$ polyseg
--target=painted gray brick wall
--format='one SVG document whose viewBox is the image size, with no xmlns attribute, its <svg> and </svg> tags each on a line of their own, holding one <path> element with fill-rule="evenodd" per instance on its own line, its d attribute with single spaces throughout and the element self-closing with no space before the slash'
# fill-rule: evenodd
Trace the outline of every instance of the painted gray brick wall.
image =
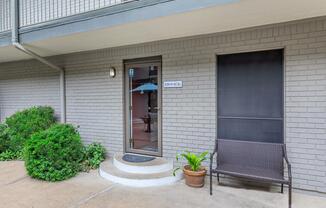
<svg viewBox="0 0 326 208">
<path fill-rule="evenodd" d="M 79 129 L 86 143 L 89 143 L 95 141 L 100 142 L 106 146 L 110 154 L 117 152 L 123 152 L 123 119 L 122 74 L 120 70 L 115 79 L 109 79 L 108 72 L 107 70 L 110 63 L 118 68 L 122 68 L 121 63 L 115 62 L 109 58 L 94 54 L 89 56 L 83 61 L 84 56 L 78 56 L 75 61 L 73 56 L 67 65 L 66 77 L 67 97 L 67 122 L 72 123 L 80 127 Z"/>
<path fill-rule="evenodd" d="M 52 106 L 55 110 L 56 117 L 59 117 L 60 113 L 59 88 L 59 75 L 58 73 L 35 61 L 20 61 L 22 62 L 0 64 L 0 120 L 3 121 L 8 116 L 19 110 L 32 106 L 45 105 Z"/>
<path fill-rule="evenodd" d="M 163 156 L 169 158 L 174 158 L 177 151 L 186 149 L 198 152 L 206 150 L 212 150 L 216 132 L 216 54 L 220 54 L 280 48 L 285 48 L 285 133 L 289 156 L 293 166 L 294 187 L 321 192 L 326 192 L 326 62 L 326 17 L 287 23 L 260 27 L 209 35 L 135 45 L 131 46 L 71 54 L 60 57 L 67 70 L 67 121 L 80 126 L 80 131 L 84 141 L 88 143 L 94 141 L 102 142 L 107 148 L 110 154 L 123 151 L 123 60 L 142 57 L 162 55 L 163 61 L 162 81 L 171 80 L 183 80 L 184 87 L 180 89 L 163 89 Z M 58 98 L 58 80 L 56 76 L 38 67 L 26 67 L 22 62 L 9 64 L 12 69 L 18 73 L 3 79 L 2 74 L 6 77 L 8 64 L 0 64 L 0 74 L 0 97 L 1 115 L 6 116 L 16 109 L 35 103 L 49 103 L 57 107 L 58 103 L 52 98 Z M 35 97 L 16 105 L 16 99 L 24 94 L 16 85 L 24 85 L 24 79 L 20 79 L 19 71 L 29 74 L 31 69 L 45 72 L 42 76 L 35 73 L 25 83 L 33 88 Z M 111 65 L 117 69 L 117 77 L 113 79 L 108 78 L 108 69 Z M 38 86 L 44 86 L 45 78 L 49 84 L 47 91 Z M 46 96 L 44 91 L 48 92 Z"/>
</svg>

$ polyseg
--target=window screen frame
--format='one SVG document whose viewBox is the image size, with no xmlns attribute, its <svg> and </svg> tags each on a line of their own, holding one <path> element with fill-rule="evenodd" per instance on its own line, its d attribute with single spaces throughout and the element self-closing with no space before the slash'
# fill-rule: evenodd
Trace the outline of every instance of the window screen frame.
<svg viewBox="0 0 326 208">
<path fill-rule="evenodd" d="M 216 87 L 215 91 L 216 99 L 216 138 L 218 139 L 222 139 L 224 138 L 219 138 L 219 118 L 220 120 L 219 111 L 219 78 L 220 80 L 219 73 L 219 56 L 226 55 L 233 55 L 246 53 L 257 52 L 264 52 L 276 50 L 280 50 L 282 55 L 282 84 L 281 89 L 282 87 L 281 101 L 282 117 L 281 121 L 282 127 L 282 140 L 279 144 L 285 144 L 286 142 L 286 137 L 285 139 L 286 131 L 285 125 L 286 119 L 286 109 L 285 105 L 286 93 L 285 84 L 286 72 L 285 67 L 286 59 L 285 52 L 286 48 L 284 47 L 277 47 L 275 48 L 270 48 L 258 49 L 235 51 L 228 51 L 224 53 L 215 53 L 216 73 L 216 84 L 215 82 Z M 264 142 L 267 143 L 269 142 Z"/>
</svg>

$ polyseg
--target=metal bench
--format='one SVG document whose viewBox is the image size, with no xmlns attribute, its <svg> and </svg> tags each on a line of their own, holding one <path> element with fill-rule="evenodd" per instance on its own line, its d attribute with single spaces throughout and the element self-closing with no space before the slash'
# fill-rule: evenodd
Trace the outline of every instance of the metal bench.
<svg viewBox="0 0 326 208">
<path fill-rule="evenodd" d="M 291 166 L 287 157 L 285 144 L 254 142 L 233 140 L 217 139 L 214 152 L 210 156 L 210 193 L 212 196 L 212 178 L 213 174 L 217 174 L 217 179 L 219 183 L 219 174 L 220 174 L 243 178 L 255 181 L 270 183 L 277 183 L 281 184 L 281 191 L 283 194 L 283 185 L 287 183 L 289 190 L 289 207 L 291 207 L 292 202 L 292 185 Z M 288 171 L 288 178 L 284 178 L 284 160 L 287 164 Z M 216 153 L 216 168 L 213 168 L 213 160 Z"/>
</svg>

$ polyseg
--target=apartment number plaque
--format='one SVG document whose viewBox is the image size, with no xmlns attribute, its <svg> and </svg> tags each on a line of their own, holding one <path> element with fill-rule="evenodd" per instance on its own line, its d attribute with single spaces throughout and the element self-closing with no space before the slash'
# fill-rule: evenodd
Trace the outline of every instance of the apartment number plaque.
<svg viewBox="0 0 326 208">
<path fill-rule="evenodd" d="M 163 85 L 165 89 L 166 88 L 182 88 L 183 86 L 183 82 L 181 81 L 164 81 Z"/>
</svg>

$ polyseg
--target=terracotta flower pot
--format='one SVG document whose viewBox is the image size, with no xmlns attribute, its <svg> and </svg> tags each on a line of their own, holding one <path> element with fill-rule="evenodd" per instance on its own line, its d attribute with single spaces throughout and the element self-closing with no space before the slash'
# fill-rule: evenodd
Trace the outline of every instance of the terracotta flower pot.
<svg viewBox="0 0 326 208">
<path fill-rule="evenodd" d="M 189 165 L 185 165 L 187 166 L 184 166 L 183 171 L 185 176 L 186 184 L 191 187 L 197 187 L 195 188 L 203 187 L 205 182 L 206 170 L 205 168 L 201 167 L 200 170 L 196 171 L 192 171 Z"/>
</svg>

